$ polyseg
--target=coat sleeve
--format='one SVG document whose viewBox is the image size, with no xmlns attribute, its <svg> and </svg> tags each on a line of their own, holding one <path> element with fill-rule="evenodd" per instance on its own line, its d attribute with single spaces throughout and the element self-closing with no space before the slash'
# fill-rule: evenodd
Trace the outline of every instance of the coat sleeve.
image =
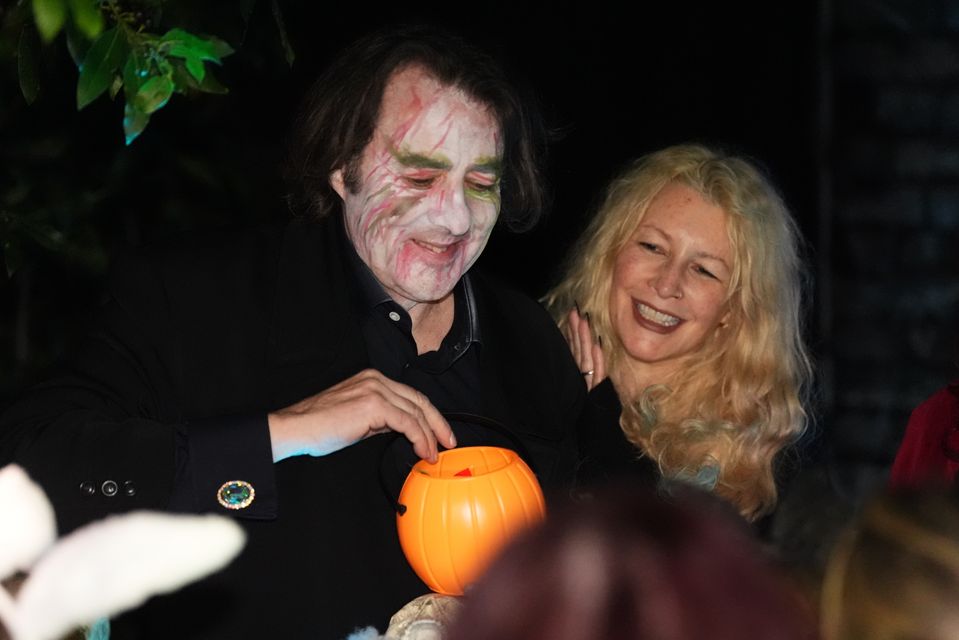
<svg viewBox="0 0 959 640">
<path fill-rule="evenodd" d="M 108 295 L 93 325 L 56 374 L 23 395 L 0 417 L 0 463 L 18 462 L 42 486 L 54 506 L 61 534 L 111 513 L 142 509 L 166 510 L 172 507 L 185 510 L 206 510 L 207 505 L 193 495 L 197 487 L 206 487 L 203 436 L 198 434 L 198 457 L 191 460 L 191 429 L 200 434 L 222 428 L 205 420 L 191 426 L 182 413 L 177 382 L 181 358 L 166 287 L 154 260 L 143 257 L 121 259 L 111 279 Z M 235 432 L 234 442 L 262 439 L 266 416 L 235 421 L 246 429 Z"/>
</svg>

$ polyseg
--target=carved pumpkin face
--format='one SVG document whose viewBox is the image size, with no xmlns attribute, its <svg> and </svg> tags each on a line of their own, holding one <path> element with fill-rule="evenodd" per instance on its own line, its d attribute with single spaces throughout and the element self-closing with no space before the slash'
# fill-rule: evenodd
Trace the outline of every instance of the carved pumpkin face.
<svg viewBox="0 0 959 640">
<path fill-rule="evenodd" d="M 462 595 L 465 588 L 479 576 L 499 550 L 518 532 L 545 518 L 545 503 L 541 489 L 533 472 L 514 451 L 496 447 L 464 447 L 441 452 L 435 465 L 423 459 L 413 467 L 400 493 L 399 501 L 407 509 L 396 519 L 401 546 L 413 570 L 433 591 L 447 595 Z"/>
</svg>

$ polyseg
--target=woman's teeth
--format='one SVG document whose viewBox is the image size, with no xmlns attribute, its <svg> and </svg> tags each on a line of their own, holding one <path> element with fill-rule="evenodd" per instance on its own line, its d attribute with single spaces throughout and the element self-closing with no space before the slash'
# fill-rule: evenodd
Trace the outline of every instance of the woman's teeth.
<svg viewBox="0 0 959 640">
<path fill-rule="evenodd" d="M 680 322 L 680 318 L 658 311 L 642 303 L 637 303 L 637 307 L 641 316 L 645 319 L 667 327 L 675 326 Z"/>
</svg>

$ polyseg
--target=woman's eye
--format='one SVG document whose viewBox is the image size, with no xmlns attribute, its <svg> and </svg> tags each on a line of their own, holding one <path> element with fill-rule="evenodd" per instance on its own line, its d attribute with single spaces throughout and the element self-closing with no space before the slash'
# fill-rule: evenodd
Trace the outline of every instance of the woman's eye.
<svg viewBox="0 0 959 640">
<path fill-rule="evenodd" d="M 649 242 L 644 241 L 640 241 L 639 244 L 642 248 L 648 251 L 655 253 L 661 253 L 661 248 L 657 244 Z"/>
<path fill-rule="evenodd" d="M 714 279 L 718 279 L 714 274 L 704 267 L 700 265 L 695 266 L 695 271 L 701 275 Z"/>
</svg>

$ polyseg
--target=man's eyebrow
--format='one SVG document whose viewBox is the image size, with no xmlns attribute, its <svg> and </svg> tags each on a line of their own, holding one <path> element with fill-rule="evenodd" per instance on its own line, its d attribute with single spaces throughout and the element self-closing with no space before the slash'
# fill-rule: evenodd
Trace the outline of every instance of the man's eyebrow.
<svg viewBox="0 0 959 640">
<path fill-rule="evenodd" d="M 392 148 L 388 151 L 399 163 L 407 167 L 414 168 L 437 169 L 450 169 L 453 163 L 443 156 L 434 157 L 415 152 Z M 494 156 L 478 158 L 476 162 L 471 165 L 470 170 L 493 174 L 499 176 L 502 172 L 502 160 Z"/>
<path fill-rule="evenodd" d="M 476 160 L 478 161 L 471 166 L 471 170 L 486 173 L 491 173 L 500 176 L 502 172 L 502 160 L 497 157 L 483 157 Z"/>
<path fill-rule="evenodd" d="M 448 159 L 441 157 L 432 157 L 414 152 L 405 151 L 397 149 L 390 149 L 391 155 L 402 165 L 413 168 L 440 169 L 448 169 L 453 165 Z"/>
</svg>

